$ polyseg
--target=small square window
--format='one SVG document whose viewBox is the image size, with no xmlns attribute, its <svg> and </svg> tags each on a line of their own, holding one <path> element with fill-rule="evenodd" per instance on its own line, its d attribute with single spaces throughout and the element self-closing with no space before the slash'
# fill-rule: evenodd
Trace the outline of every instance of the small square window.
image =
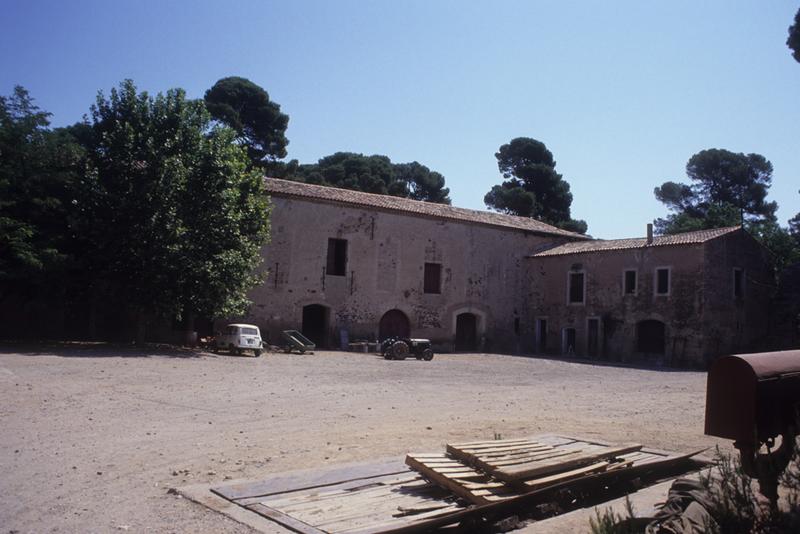
<svg viewBox="0 0 800 534">
<path fill-rule="evenodd" d="M 328 238 L 327 262 L 326 273 L 333 276 L 345 276 L 347 268 L 348 244 L 347 240 L 342 239 Z"/>
<path fill-rule="evenodd" d="M 437 294 L 441 294 L 441 264 L 435 263 L 424 263 L 424 293 Z"/>
<path fill-rule="evenodd" d="M 573 304 L 580 304 L 584 303 L 585 283 L 585 277 L 583 272 L 570 272 L 568 279 L 568 303 Z"/>
<path fill-rule="evenodd" d="M 635 295 L 637 291 L 637 270 L 624 270 L 624 287 L 623 291 L 625 295 Z"/>
<path fill-rule="evenodd" d="M 656 295 L 669 295 L 670 291 L 670 268 L 657 268 L 656 270 L 655 291 Z"/>
</svg>

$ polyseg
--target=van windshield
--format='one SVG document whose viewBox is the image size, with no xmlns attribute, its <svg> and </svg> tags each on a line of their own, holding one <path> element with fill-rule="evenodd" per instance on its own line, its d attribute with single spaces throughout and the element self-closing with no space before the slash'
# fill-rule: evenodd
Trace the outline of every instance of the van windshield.
<svg viewBox="0 0 800 534">
<path fill-rule="evenodd" d="M 258 334 L 258 329 L 254 328 L 242 328 L 242 334 L 245 335 L 252 335 L 257 336 Z"/>
</svg>

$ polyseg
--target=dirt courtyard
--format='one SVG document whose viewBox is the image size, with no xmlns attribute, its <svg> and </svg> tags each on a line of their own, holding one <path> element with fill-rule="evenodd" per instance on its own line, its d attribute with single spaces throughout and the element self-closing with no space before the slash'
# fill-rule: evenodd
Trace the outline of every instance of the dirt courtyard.
<svg viewBox="0 0 800 534">
<path fill-rule="evenodd" d="M 437 355 L 433 361 L 386 361 L 375 355 L 335 352 L 296 355 L 270 353 L 254 358 L 154 349 L 131 349 L 103 346 L 23 349 L 11 346 L 0 350 L 0 532 L 252 532 L 249 528 L 171 493 L 167 489 L 197 483 L 222 483 L 231 479 L 256 479 L 284 471 L 402 456 L 409 451 L 441 450 L 447 441 L 517 437 L 546 432 L 561 432 L 614 441 L 637 441 L 648 446 L 686 452 L 719 442 L 703 435 L 705 373 L 603 366 L 582 362 L 483 354 Z"/>
</svg>

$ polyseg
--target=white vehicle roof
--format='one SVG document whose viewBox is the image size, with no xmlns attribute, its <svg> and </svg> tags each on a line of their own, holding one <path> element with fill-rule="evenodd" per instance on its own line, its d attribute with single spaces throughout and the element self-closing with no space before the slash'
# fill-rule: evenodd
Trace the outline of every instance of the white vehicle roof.
<svg viewBox="0 0 800 534">
<path fill-rule="evenodd" d="M 239 323 L 232 323 L 234 324 L 229 324 L 225 326 L 227 327 L 241 327 L 258 328 L 256 325 Z"/>
</svg>

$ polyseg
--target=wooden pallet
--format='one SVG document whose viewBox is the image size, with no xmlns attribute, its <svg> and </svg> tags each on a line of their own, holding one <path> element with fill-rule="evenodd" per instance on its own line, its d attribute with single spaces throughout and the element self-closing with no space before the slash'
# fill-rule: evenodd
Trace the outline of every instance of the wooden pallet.
<svg viewBox="0 0 800 534">
<path fill-rule="evenodd" d="M 604 466 L 599 462 L 560 473 L 509 484 L 501 481 L 492 481 L 479 470 L 439 453 L 432 455 L 415 455 L 417 459 L 429 464 L 445 478 L 458 481 L 459 488 L 440 486 L 439 482 L 411 470 L 401 460 L 275 476 L 261 481 L 233 484 L 211 488 L 212 492 L 253 513 L 276 522 L 294 531 L 309 534 L 334 533 L 359 534 L 420 532 L 487 514 L 493 517 L 549 501 L 553 493 L 564 488 L 602 488 L 616 477 L 644 476 L 648 471 L 657 472 L 686 461 L 692 455 L 677 455 L 659 451 L 645 450 L 621 455 L 618 462 Z M 536 441 L 555 448 L 569 446 L 586 451 L 607 448 L 608 444 L 568 437 L 547 435 L 535 437 Z"/>
<path fill-rule="evenodd" d="M 460 461 L 443 454 L 430 453 L 426 454 L 420 454 L 410 453 L 406 458 L 406 464 L 427 479 L 451 491 L 458 496 L 474 504 L 481 504 L 513 497 L 518 494 L 514 489 L 484 473 L 480 472 Z"/>
<path fill-rule="evenodd" d="M 521 494 L 607 470 L 621 470 L 632 466 L 634 461 L 617 459 L 620 455 L 629 454 L 640 450 L 642 445 L 622 446 L 609 446 L 568 438 L 549 437 L 542 441 L 533 438 L 510 440 L 499 440 L 449 444 L 446 448 L 447 454 L 433 453 L 410 453 L 406 458 L 406 464 L 429 480 L 474 504 L 481 504 L 511 498 Z"/>
</svg>

